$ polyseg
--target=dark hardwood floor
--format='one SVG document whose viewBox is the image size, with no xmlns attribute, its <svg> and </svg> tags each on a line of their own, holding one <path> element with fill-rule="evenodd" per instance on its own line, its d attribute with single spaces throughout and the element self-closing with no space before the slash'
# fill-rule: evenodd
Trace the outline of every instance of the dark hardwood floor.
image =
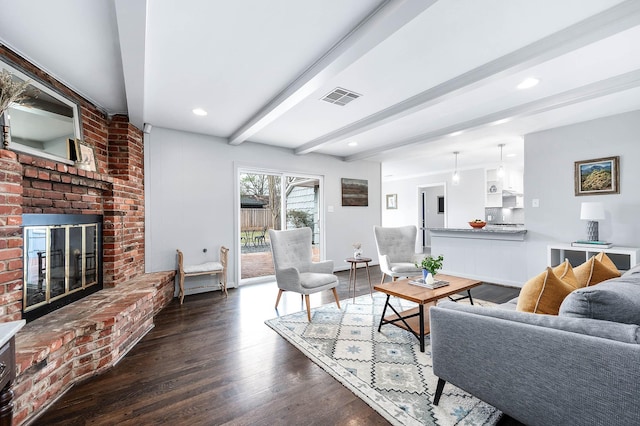
<svg viewBox="0 0 640 426">
<path fill-rule="evenodd" d="M 143 425 L 171 423 L 178 425 L 283 425 L 298 424 L 321 425 L 388 425 L 386 420 L 263 323 L 277 314 L 273 307 L 277 291 L 276 283 L 244 285 L 238 289 L 230 289 L 226 299 L 218 292 L 187 296 L 182 307 L 176 299 L 156 317 L 154 329 L 148 334 L 111 370 L 75 386 L 56 402 L 32 424 L 38 425 Z M 501 303 L 517 296 L 519 289 L 484 284 L 472 290 L 473 297 Z M 279 315 L 304 310 L 300 295 L 286 292 L 280 302 Z M 312 306 L 334 302 L 331 291 L 311 296 Z M 339 295 L 341 300 L 347 298 L 348 271 L 336 273 L 340 277 Z M 359 268 L 357 294 L 365 294 L 369 291 L 365 271 Z M 371 267 L 371 280 L 374 285 L 380 281 L 379 268 Z M 515 425 L 506 418 L 501 425 Z"/>
</svg>

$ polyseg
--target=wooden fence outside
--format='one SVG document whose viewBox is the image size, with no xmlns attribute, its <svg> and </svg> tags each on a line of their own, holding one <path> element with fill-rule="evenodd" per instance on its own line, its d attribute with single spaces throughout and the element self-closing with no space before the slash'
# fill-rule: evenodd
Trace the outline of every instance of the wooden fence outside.
<svg viewBox="0 0 640 426">
<path fill-rule="evenodd" d="M 272 220 L 272 212 L 270 208 L 263 209 L 241 208 L 241 230 L 250 229 L 262 229 L 265 227 L 269 228 L 273 228 Z"/>
</svg>

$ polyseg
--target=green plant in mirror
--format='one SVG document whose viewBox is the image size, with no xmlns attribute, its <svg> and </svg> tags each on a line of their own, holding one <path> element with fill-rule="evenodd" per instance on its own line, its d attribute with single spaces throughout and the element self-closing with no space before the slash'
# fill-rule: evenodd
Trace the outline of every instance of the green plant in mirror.
<svg viewBox="0 0 640 426">
<path fill-rule="evenodd" d="M 442 268 L 443 258 L 442 254 L 436 257 L 429 255 L 424 258 L 420 263 L 414 263 L 417 268 L 425 269 L 431 273 L 432 275 L 436 275 L 438 271 Z"/>
</svg>

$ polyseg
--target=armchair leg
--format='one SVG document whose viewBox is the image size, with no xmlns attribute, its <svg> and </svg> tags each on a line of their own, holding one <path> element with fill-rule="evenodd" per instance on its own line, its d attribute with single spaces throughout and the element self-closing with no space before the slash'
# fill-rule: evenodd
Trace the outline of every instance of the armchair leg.
<svg viewBox="0 0 640 426">
<path fill-rule="evenodd" d="M 446 383 L 446 381 L 440 378 L 438 378 L 437 386 L 436 391 L 434 397 L 433 403 L 436 407 L 437 406 L 439 402 L 439 400 L 442 394 L 444 386 Z"/>
<path fill-rule="evenodd" d="M 305 300 L 306 304 L 306 307 L 307 311 L 308 321 L 311 322 L 310 307 L 310 300 L 309 295 L 304 295 Z"/>
<path fill-rule="evenodd" d="M 285 291 L 281 289 L 279 289 L 275 306 L 275 309 L 277 309 L 279 302 L 283 292 Z"/>
<path fill-rule="evenodd" d="M 335 287 L 332 289 L 334 297 L 336 301 L 337 306 L 340 310 L 341 308 L 339 302 L 339 298 Z"/>
<path fill-rule="evenodd" d="M 382 273 L 381 281 L 380 284 L 382 285 L 384 282 L 386 275 L 385 273 Z"/>
</svg>

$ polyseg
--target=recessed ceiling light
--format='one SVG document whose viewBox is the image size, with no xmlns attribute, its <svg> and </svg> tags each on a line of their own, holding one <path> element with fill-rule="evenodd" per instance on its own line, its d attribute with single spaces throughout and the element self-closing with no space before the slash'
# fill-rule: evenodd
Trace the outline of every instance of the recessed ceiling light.
<svg viewBox="0 0 640 426">
<path fill-rule="evenodd" d="M 511 154 L 506 154 L 506 157 L 515 157 L 518 155 L 514 153 L 509 153 Z"/>
<path fill-rule="evenodd" d="M 353 147 L 354 147 L 358 145 L 358 142 L 354 141 L 351 142 L 350 143 L 349 141 L 348 146 Z"/>
<path fill-rule="evenodd" d="M 191 111 L 196 115 L 201 116 L 206 116 L 208 113 L 204 109 L 200 108 L 196 108 Z"/>
<path fill-rule="evenodd" d="M 521 82 L 517 87 L 519 89 L 527 89 L 536 86 L 539 82 L 539 80 L 535 78 L 527 78 Z"/>
<path fill-rule="evenodd" d="M 451 136 L 457 136 L 463 133 L 463 131 L 458 131 L 454 132 L 448 135 Z"/>
</svg>

